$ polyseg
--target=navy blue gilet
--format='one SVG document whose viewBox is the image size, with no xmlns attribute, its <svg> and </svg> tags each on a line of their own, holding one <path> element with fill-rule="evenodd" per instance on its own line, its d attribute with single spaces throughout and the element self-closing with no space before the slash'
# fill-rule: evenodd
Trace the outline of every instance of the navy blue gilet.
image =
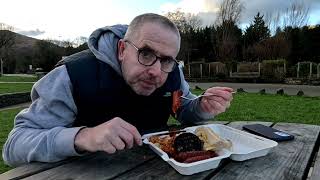
<svg viewBox="0 0 320 180">
<path fill-rule="evenodd" d="M 83 126 L 92 127 L 105 122 L 115 117 L 119 117 L 133 125 L 141 132 L 148 132 L 157 129 L 166 128 L 168 119 L 172 111 L 172 93 L 180 88 L 181 81 L 179 69 L 177 66 L 168 76 L 168 78 L 164 85 L 149 96 L 145 96 L 137 95 L 118 73 L 109 65 L 99 60 L 89 51 L 83 51 L 68 58 L 64 63 L 66 66 L 73 88 L 73 96 L 78 112 L 75 120 L 73 126 Z"/>
</svg>

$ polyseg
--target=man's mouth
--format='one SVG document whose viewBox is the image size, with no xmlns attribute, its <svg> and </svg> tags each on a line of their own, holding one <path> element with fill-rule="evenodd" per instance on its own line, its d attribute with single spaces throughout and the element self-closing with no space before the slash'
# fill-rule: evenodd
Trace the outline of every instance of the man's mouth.
<svg viewBox="0 0 320 180">
<path fill-rule="evenodd" d="M 155 82 L 147 80 L 142 80 L 141 83 L 142 81 L 142 86 L 147 89 L 150 89 L 155 87 L 156 86 Z"/>
</svg>

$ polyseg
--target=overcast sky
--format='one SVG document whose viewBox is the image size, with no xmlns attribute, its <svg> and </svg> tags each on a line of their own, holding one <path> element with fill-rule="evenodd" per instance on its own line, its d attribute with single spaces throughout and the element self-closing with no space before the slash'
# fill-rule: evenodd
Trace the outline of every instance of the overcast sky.
<svg viewBox="0 0 320 180">
<path fill-rule="evenodd" d="M 17 32 L 33 37 L 43 39 L 47 39 L 72 40 L 77 37 L 82 36 L 88 37 L 94 29 L 101 27 L 116 24 L 128 24 L 137 15 L 144 13 L 151 12 L 160 14 L 164 14 L 169 11 L 173 11 L 178 8 L 185 12 L 191 13 L 201 16 L 203 24 L 208 24 L 213 23 L 219 10 L 219 4 L 220 0 L 134 0 L 46 0 L 0 0 L 0 22 L 10 25 L 15 27 Z M 284 12 L 290 5 L 293 0 L 242 0 L 246 9 L 242 12 L 241 25 L 244 26 L 248 24 L 252 21 L 254 16 L 259 11 L 263 13 Z M 320 0 L 297 0 L 304 1 L 309 7 L 310 16 L 308 24 L 320 24 Z"/>
</svg>

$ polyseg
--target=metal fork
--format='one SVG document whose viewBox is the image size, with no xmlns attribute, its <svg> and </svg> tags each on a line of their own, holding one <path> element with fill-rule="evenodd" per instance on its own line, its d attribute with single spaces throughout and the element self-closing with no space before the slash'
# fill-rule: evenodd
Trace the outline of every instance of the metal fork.
<svg viewBox="0 0 320 180">
<path fill-rule="evenodd" d="M 185 96 L 181 96 L 181 98 L 188 100 L 192 100 L 190 101 L 197 99 L 201 97 L 212 96 L 218 96 L 218 95 L 207 93 L 205 94 L 199 95 L 193 98 L 189 98 Z M 233 94 L 237 92 L 231 92 Z"/>
</svg>

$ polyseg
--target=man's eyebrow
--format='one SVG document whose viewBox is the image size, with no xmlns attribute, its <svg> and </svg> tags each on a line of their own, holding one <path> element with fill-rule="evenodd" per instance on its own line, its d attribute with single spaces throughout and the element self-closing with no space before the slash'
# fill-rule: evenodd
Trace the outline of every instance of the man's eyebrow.
<svg viewBox="0 0 320 180">
<path fill-rule="evenodd" d="M 146 44 L 143 46 L 141 46 L 143 47 L 139 49 L 144 50 L 148 50 L 152 52 L 157 55 L 158 53 L 159 55 L 159 53 L 152 48 Z M 161 55 L 158 57 L 163 58 L 169 58 L 173 59 L 173 57 L 160 54 Z"/>
<path fill-rule="evenodd" d="M 156 51 L 149 46 L 147 45 L 142 46 L 140 49 L 143 50 L 148 50 L 153 52 L 156 53 Z"/>
</svg>

